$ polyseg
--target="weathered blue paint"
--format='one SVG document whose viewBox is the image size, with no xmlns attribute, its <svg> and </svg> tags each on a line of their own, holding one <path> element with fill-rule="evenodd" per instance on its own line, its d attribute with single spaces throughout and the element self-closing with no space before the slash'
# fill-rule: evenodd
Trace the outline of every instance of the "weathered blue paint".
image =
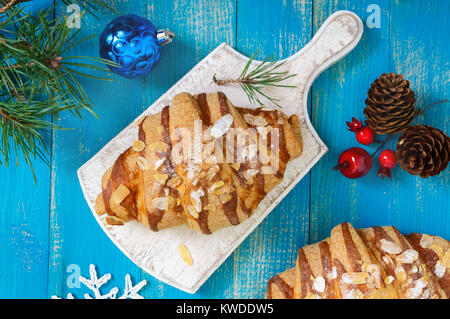
<svg viewBox="0 0 450 319">
<path fill-rule="evenodd" d="M 25 165 L 0 169 L 0 297 L 45 298 L 55 295 L 64 296 L 69 292 L 81 298 L 87 289 L 67 288 L 67 267 L 72 264 L 80 265 L 83 276 L 88 276 L 89 263 L 97 264 L 100 275 L 109 272 L 115 276 L 107 287 L 124 286 L 123 277 L 129 272 L 135 281 L 148 280 L 142 294 L 148 298 L 255 298 L 264 296 L 267 278 L 295 264 L 296 250 L 303 245 L 326 237 L 333 226 L 343 221 L 350 221 L 357 227 L 394 224 L 403 232 L 424 232 L 450 238 L 449 170 L 434 178 L 420 179 L 395 168 L 392 181 L 376 179 L 377 160 L 371 173 L 361 179 L 352 181 L 331 170 L 342 150 L 356 145 L 354 135 L 346 130 L 344 122 L 353 116 L 363 117 L 364 100 L 371 82 L 382 73 L 393 71 L 405 74 L 416 94 L 417 104 L 423 106 L 449 96 L 449 44 L 447 40 L 450 23 L 446 16 L 450 9 L 448 1 L 415 1 L 413 6 L 406 1 L 375 0 L 381 11 L 381 28 L 367 28 L 358 47 L 343 60 L 321 75 L 313 86 L 310 98 L 310 113 L 314 126 L 329 148 L 329 152 L 205 284 L 195 296 L 183 293 L 145 274 L 117 249 L 98 226 L 83 198 L 76 176 L 76 169 L 87 160 L 210 51 L 224 41 L 248 56 L 259 50 L 259 58 L 274 53 L 280 58 L 289 56 L 306 44 L 325 19 L 336 10 L 345 9 L 354 11 L 365 21 L 371 13 L 366 10 L 373 0 L 341 0 L 332 2 L 321 0 L 223 0 L 219 1 L 197 0 L 124 0 L 114 1 L 121 14 L 133 13 L 147 17 L 159 28 L 168 28 L 176 33 L 176 40 L 164 49 L 161 58 L 147 78 L 129 80 L 112 75 L 117 81 L 110 83 L 82 80 L 97 107 L 98 120 L 87 114 L 81 122 L 66 114 L 58 122 L 75 130 L 55 133 L 47 139 L 52 151 L 52 168 L 35 162 L 39 186 L 34 185 L 31 174 Z M 429 110 L 427 116 L 416 120 L 438 127 L 450 134 L 450 110 L 448 105 L 439 105 Z M 100 20 L 87 16 L 83 16 L 81 37 L 99 33 L 115 15 L 102 10 Z M 98 40 L 94 39 L 74 50 L 74 55 L 98 55 Z M 66 11 L 60 4 L 55 12 L 58 17 Z M 39 4 L 30 2 L 27 6 L 35 11 Z M 38 8 L 46 7 L 41 0 Z M 365 147 L 372 151 L 376 146 Z"/>
</svg>

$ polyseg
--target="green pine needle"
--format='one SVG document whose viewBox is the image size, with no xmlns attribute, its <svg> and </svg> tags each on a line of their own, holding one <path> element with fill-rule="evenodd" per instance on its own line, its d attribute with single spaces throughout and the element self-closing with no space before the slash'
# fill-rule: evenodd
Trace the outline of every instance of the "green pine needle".
<svg viewBox="0 0 450 319">
<path fill-rule="evenodd" d="M 286 71 L 282 72 L 277 72 L 278 68 L 286 62 L 284 61 L 280 63 L 275 58 L 274 53 L 261 62 L 257 67 L 250 71 L 250 67 L 255 58 L 256 54 L 254 54 L 248 61 L 239 77 L 236 79 L 218 80 L 214 74 L 213 81 L 219 85 L 225 85 L 236 84 L 240 85 L 251 103 L 257 103 L 261 106 L 265 104 L 260 100 L 260 95 L 279 107 L 279 99 L 268 96 L 261 90 L 266 86 L 283 87 L 290 88 L 294 88 L 297 86 L 288 85 L 284 85 L 280 83 L 297 75 L 295 74 L 290 74 Z"/>
<path fill-rule="evenodd" d="M 109 61 L 94 57 L 69 56 L 69 51 L 75 46 L 91 38 L 90 37 L 75 41 L 79 30 L 68 28 L 63 18 L 53 19 L 53 8 L 39 11 L 34 17 L 24 12 L 22 6 L 18 5 L 7 10 L 0 24 L 0 54 L 2 58 L 0 64 L 0 164 L 8 165 L 12 156 L 18 161 L 20 153 L 31 168 L 36 179 L 31 161 L 35 158 L 39 158 L 49 165 L 48 152 L 41 133 L 55 129 L 65 129 L 53 123 L 51 119 L 58 119 L 60 112 L 70 112 L 75 116 L 82 118 L 82 111 L 87 111 L 95 116 L 92 102 L 78 79 L 82 77 L 100 80 L 110 80 L 109 78 L 99 75 L 98 72 L 110 72 L 103 65 L 116 65 Z M 69 3 L 78 3 L 96 11 L 100 1 L 71 1 Z"/>
</svg>

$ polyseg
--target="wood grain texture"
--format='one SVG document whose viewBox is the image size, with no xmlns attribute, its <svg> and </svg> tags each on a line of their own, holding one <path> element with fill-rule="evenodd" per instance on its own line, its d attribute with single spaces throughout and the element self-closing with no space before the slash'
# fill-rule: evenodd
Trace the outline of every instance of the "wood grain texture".
<svg viewBox="0 0 450 319">
<path fill-rule="evenodd" d="M 402 73 L 411 81 L 411 87 L 416 91 L 417 105 L 422 106 L 449 96 L 448 75 L 448 43 L 440 30 L 449 30 L 449 24 L 446 19 L 438 18 L 439 11 L 448 9 L 448 4 L 419 1 L 420 5 L 411 6 L 404 1 L 378 1 L 381 11 L 381 28 L 366 29 L 361 42 L 352 53 L 321 76 L 313 86 L 313 125 L 330 149 L 327 155 L 312 169 L 311 198 L 311 242 L 323 239 L 333 226 L 347 220 L 357 227 L 367 227 L 373 225 L 395 225 L 403 234 L 416 231 L 438 235 L 449 238 L 450 234 L 449 219 L 449 170 L 434 178 L 422 179 L 408 174 L 397 167 L 393 172 L 392 181 L 375 178 L 379 167 L 378 160 L 374 159 L 372 171 L 362 179 L 350 180 L 331 170 L 336 163 L 340 153 L 346 149 L 357 145 L 354 135 L 345 129 L 345 121 L 350 120 L 352 116 L 363 118 L 364 103 L 369 86 L 381 73 L 392 71 Z M 326 1 L 315 1 L 315 29 L 332 12 L 345 8 L 356 12 L 365 21 L 369 15 L 366 10 L 371 1 L 337 1 L 333 3 Z M 448 133 L 449 106 L 442 105 L 429 112 L 427 116 L 418 120 L 439 127 Z M 376 149 L 377 145 L 363 147 L 370 152 Z M 397 137 L 388 145 L 394 150 Z"/>
<path fill-rule="evenodd" d="M 312 118 L 313 126 L 329 148 L 328 152 L 312 170 L 311 193 L 311 244 L 327 237 L 333 227 L 342 222 L 347 221 L 357 225 L 355 227 L 394 223 L 383 218 L 378 211 L 382 207 L 374 207 L 379 203 L 390 203 L 394 200 L 393 195 L 395 188 L 394 183 L 389 183 L 376 178 L 375 168 L 364 178 L 353 180 L 348 179 L 331 169 L 337 162 L 340 153 L 349 147 L 360 146 L 355 139 L 355 134 L 347 131 L 345 121 L 351 120 L 352 116 L 363 118 L 364 101 L 371 82 L 377 78 L 381 73 L 389 71 L 389 18 L 388 13 L 389 1 L 378 2 L 381 9 L 381 29 L 368 29 L 366 23 L 363 36 L 357 47 L 341 61 L 322 74 L 313 85 L 312 92 L 313 114 Z M 316 1 L 314 5 L 314 29 L 317 30 L 326 18 L 332 13 L 338 10 L 346 9 L 356 12 L 365 23 L 369 14 L 365 10 L 371 1 Z M 375 144 L 365 148 L 370 152 L 377 148 Z M 393 177 L 395 181 L 400 171 L 396 170 Z M 358 225 L 362 221 L 367 221 L 365 225 Z M 377 194 L 378 200 L 371 194 Z M 376 160 L 373 167 L 377 167 Z"/>
<path fill-rule="evenodd" d="M 417 105 L 423 106 L 450 96 L 449 85 L 449 59 L 450 45 L 447 40 L 450 23 L 446 16 L 450 9 L 450 1 L 418 0 L 412 5 L 406 0 L 377 0 L 375 4 L 381 8 L 381 28 L 367 28 L 360 43 L 354 51 L 319 77 L 313 86 L 310 96 L 310 117 L 319 135 L 330 150 L 298 185 L 211 277 L 195 295 L 189 295 L 160 282 L 142 271 L 119 251 L 98 226 L 83 198 L 75 171 L 140 113 L 221 42 L 226 42 L 244 54 L 251 55 L 259 50 L 258 59 L 274 53 L 284 59 L 304 46 L 329 15 L 338 10 L 346 9 L 356 12 L 365 22 L 371 13 L 366 11 L 372 0 L 285 0 L 281 1 L 261 0 L 126 0 L 116 1 L 110 0 L 122 14 L 133 13 L 147 17 L 159 28 L 169 28 L 177 34 L 174 42 L 163 49 L 161 58 L 148 77 L 131 80 L 112 75 L 117 81 L 110 83 L 88 80 L 82 82 L 95 103 L 100 120 L 86 114 L 82 121 L 65 114 L 57 123 L 76 129 L 72 131 L 56 132 L 46 138 L 52 150 L 52 169 L 39 162 L 35 163 L 39 184 L 35 187 L 28 167 L 0 168 L 0 297 L 45 298 L 55 295 L 65 296 L 69 291 L 80 298 L 87 289 L 67 287 L 67 265 L 78 264 L 84 276 L 88 276 L 88 264 L 96 264 L 100 274 L 113 273 L 113 283 L 106 287 L 124 286 L 123 277 L 129 272 L 135 282 L 145 278 L 148 283 L 141 293 L 147 298 L 262 298 L 269 277 L 294 265 L 297 249 L 306 244 L 325 238 L 336 224 L 349 220 L 356 228 L 377 225 L 396 225 L 402 233 L 423 232 L 450 238 L 449 168 L 437 177 L 425 179 L 412 176 L 396 167 L 392 182 L 375 178 L 379 163 L 375 160 L 371 173 L 358 180 L 350 180 L 331 170 L 343 150 L 357 145 L 353 133 L 346 131 L 345 122 L 353 116 L 363 118 L 364 101 L 370 85 L 381 73 L 393 71 L 403 73 L 416 93 Z M 446 105 L 432 107 L 418 122 L 430 124 L 450 134 L 450 107 Z M 100 20 L 84 15 L 81 36 L 99 33 L 115 15 L 102 10 Z M 87 43 L 76 48 L 73 55 L 98 55 L 98 41 L 95 37 Z M 65 7 L 59 5 L 54 13 L 58 16 L 65 14 Z M 54 1 L 39 1 L 39 6 L 44 7 Z M 38 0 L 27 4 L 36 11 Z M 374 145 L 365 148 L 369 151 L 376 149 Z M 389 146 L 395 147 L 396 138 Z"/>
<path fill-rule="evenodd" d="M 41 298 L 46 296 L 48 271 L 48 247 L 49 243 L 48 234 L 49 205 L 50 191 L 50 168 L 39 160 L 32 160 L 39 185 L 35 184 L 32 174 L 23 157 L 19 156 L 17 166 L 13 155 L 9 167 L 0 167 L 0 298 Z M 33 12 L 50 5 L 52 1 L 41 1 L 27 4 L 27 10 Z M 50 134 L 44 134 L 44 139 L 48 146 L 52 143 Z"/>
</svg>

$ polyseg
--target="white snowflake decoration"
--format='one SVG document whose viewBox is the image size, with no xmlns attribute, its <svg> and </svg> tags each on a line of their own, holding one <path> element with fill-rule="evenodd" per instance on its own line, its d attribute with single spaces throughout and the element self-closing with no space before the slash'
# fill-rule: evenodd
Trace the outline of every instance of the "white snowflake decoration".
<svg viewBox="0 0 450 319">
<path fill-rule="evenodd" d="M 89 267 L 90 279 L 80 276 L 79 280 L 89 289 L 94 293 L 93 298 L 89 293 L 84 294 L 84 299 L 144 299 L 145 298 L 137 293 L 147 284 L 146 280 L 143 280 L 137 284 L 138 285 L 133 286 L 130 275 L 126 273 L 125 280 L 125 286 L 123 294 L 118 298 L 117 298 L 117 294 L 119 290 L 117 287 L 112 288 L 107 294 L 103 295 L 100 289 L 104 285 L 112 278 L 111 274 L 107 274 L 99 278 L 98 277 L 95 265 L 91 264 Z M 67 299 L 75 299 L 71 293 L 67 293 Z M 57 296 L 52 296 L 53 299 L 62 299 Z"/>
</svg>

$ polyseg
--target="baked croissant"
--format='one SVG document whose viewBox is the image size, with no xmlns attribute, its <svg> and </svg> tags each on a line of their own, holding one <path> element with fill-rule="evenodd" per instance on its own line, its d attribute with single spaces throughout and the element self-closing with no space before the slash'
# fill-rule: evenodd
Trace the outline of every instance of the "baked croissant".
<svg viewBox="0 0 450 319">
<path fill-rule="evenodd" d="M 440 237 L 414 233 L 404 237 L 394 226 L 376 226 L 364 229 L 355 230 L 350 223 L 343 223 L 333 229 L 330 237 L 318 243 L 306 246 L 299 250 L 295 267 L 273 277 L 269 280 L 266 298 L 271 299 L 393 299 L 450 299 L 450 242 Z"/>
<path fill-rule="evenodd" d="M 98 214 L 108 214 L 106 221 L 110 224 L 119 225 L 130 220 L 136 220 L 155 231 L 184 224 L 205 234 L 209 234 L 222 228 L 239 224 L 250 216 L 268 192 L 281 182 L 288 162 L 302 154 L 302 142 L 299 119 L 295 115 L 288 117 L 279 111 L 258 109 L 252 110 L 234 107 L 224 94 L 220 92 L 193 96 L 187 93 L 178 94 L 160 113 L 149 115 L 139 122 L 139 139 L 117 159 L 113 166 L 104 175 L 102 181 L 102 191 L 96 199 L 96 210 Z"/>
</svg>

